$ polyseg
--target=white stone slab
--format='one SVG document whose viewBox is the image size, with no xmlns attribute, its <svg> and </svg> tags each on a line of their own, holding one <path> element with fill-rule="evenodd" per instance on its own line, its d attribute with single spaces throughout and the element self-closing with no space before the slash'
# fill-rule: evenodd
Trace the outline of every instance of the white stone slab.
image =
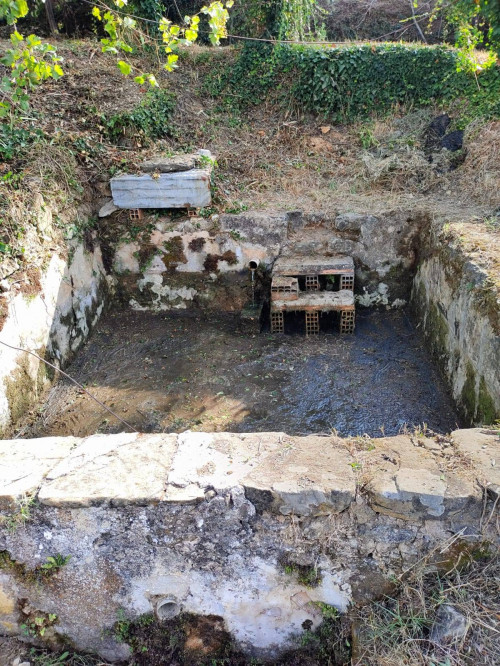
<svg viewBox="0 0 500 666">
<path fill-rule="evenodd" d="M 210 205 L 211 201 L 210 182 L 210 169 L 193 169 L 188 171 L 172 173 L 134 175 L 124 174 L 111 179 L 111 188 L 114 204 L 120 208 L 131 209 L 204 207 Z"/>
<path fill-rule="evenodd" d="M 73 437 L 48 437 L 34 440 L 0 440 L 0 509 L 10 511 L 15 510 L 19 499 L 34 495 L 49 472 L 63 460 L 80 441 Z"/>
<path fill-rule="evenodd" d="M 40 503 L 49 506 L 82 508 L 95 505 L 108 504 L 115 506 L 124 506 L 129 504 L 142 505 L 154 503 L 163 500 L 168 473 L 176 447 L 177 435 L 152 435 L 132 433 L 121 433 L 113 435 L 95 435 L 85 439 L 62 461 L 49 472 L 38 496 Z"/>
</svg>

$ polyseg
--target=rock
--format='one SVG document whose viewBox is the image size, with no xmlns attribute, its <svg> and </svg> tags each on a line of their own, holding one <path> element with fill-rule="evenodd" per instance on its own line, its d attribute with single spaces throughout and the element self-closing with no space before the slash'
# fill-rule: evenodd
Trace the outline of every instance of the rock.
<svg viewBox="0 0 500 666">
<path fill-rule="evenodd" d="M 444 136 L 441 142 L 441 147 L 453 152 L 461 149 L 463 146 L 464 130 L 456 130 Z"/>
<path fill-rule="evenodd" d="M 37 440 L 35 444 L 29 440 L 0 440 L 0 456 L 3 462 L 0 472 L 0 510 L 16 510 L 19 498 L 31 496 L 40 486 L 43 480 L 53 467 L 62 461 L 69 453 L 78 440 L 72 437 L 60 438 L 47 437 Z"/>
<path fill-rule="evenodd" d="M 114 506 L 122 506 L 133 503 L 139 505 L 164 499 L 165 493 L 165 478 L 173 457 L 176 443 L 176 435 L 165 435 L 160 439 L 134 433 L 122 433 L 113 435 L 96 435 L 86 438 L 46 474 L 46 481 L 38 496 L 41 503 L 50 506 L 61 506 L 80 507 L 111 503 Z M 103 465 L 107 466 L 107 475 L 102 474 Z"/>
<path fill-rule="evenodd" d="M 439 608 L 436 615 L 436 619 L 432 627 L 430 635 L 430 640 L 436 643 L 443 644 L 459 640 L 465 637 L 469 627 L 469 623 L 468 619 L 451 605 L 447 604 L 443 604 Z"/>
<path fill-rule="evenodd" d="M 172 157 L 158 157 L 144 162 L 141 166 L 141 170 L 146 173 L 171 173 L 188 171 L 197 167 L 197 156 L 193 154 L 189 154 L 187 155 L 179 155 Z"/>
<path fill-rule="evenodd" d="M 376 218 L 373 216 L 362 215 L 357 213 L 345 213 L 337 216 L 335 220 L 335 228 L 339 231 L 360 231 L 362 226 L 376 222 Z"/>
<path fill-rule="evenodd" d="M 114 203 L 112 199 L 108 199 L 108 200 L 100 209 L 98 215 L 101 218 L 106 217 L 119 210 L 120 210 L 120 208 L 114 204 Z"/>
<path fill-rule="evenodd" d="M 37 193 L 34 198 L 33 204 L 33 208 L 36 212 L 36 222 L 37 228 L 40 234 L 48 234 L 52 227 L 52 212 L 45 202 L 41 194 Z"/>
<path fill-rule="evenodd" d="M 198 149 L 197 151 L 197 155 L 199 155 L 203 157 L 207 157 L 211 159 L 211 160 L 215 160 L 215 158 L 211 152 L 210 150 L 204 149 Z"/>
<path fill-rule="evenodd" d="M 19 263 L 11 258 L 7 257 L 8 258 L 4 258 L 0 264 L 0 280 L 8 276 L 17 271 L 19 267 Z"/>
<path fill-rule="evenodd" d="M 7 280 L 3 279 L 1 280 L 0 281 L 0 291 L 2 292 L 6 292 L 10 291 L 11 288 L 9 283 Z"/>
<path fill-rule="evenodd" d="M 436 149 L 440 144 L 441 140 L 444 136 L 451 121 L 450 117 L 446 114 L 442 114 L 433 120 L 428 127 L 425 133 L 425 150 L 431 150 Z"/>
<path fill-rule="evenodd" d="M 395 474 L 385 475 L 381 474 L 369 484 L 369 492 L 371 496 L 371 506 L 377 512 L 406 520 L 414 519 L 419 516 L 440 517 L 445 511 L 444 501 L 447 485 L 440 475 L 425 469 L 406 468 L 402 467 Z"/>
<path fill-rule="evenodd" d="M 267 212 L 251 212 L 253 213 L 229 214 L 222 214 L 218 220 L 221 232 L 236 232 L 243 238 L 245 242 L 261 245 L 265 247 L 271 247 L 282 243 L 287 239 L 288 223 L 288 219 L 287 214 Z"/>
</svg>

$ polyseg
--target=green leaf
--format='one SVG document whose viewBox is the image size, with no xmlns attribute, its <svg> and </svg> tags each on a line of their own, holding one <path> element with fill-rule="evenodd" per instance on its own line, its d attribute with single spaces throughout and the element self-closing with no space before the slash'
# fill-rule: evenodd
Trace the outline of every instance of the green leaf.
<svg viewBox="0 0 500 666">
<path fill-rule="evenodd" d="M 124 61 L 120 61 L 117 63 L 119 70 L 120 68 L 121 73 L 127 76 L 131 73 L 132 68 L 129 64 Z"/>
</svg>

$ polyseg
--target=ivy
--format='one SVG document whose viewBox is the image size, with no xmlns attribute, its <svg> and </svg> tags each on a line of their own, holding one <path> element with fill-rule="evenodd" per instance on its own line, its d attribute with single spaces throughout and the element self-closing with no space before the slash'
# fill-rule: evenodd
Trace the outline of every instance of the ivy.
<svg viewBox="0 0 500 666">
<path fill-rule="evenodd" d="M 116 142 L 126 133 L 129 128 L 147 138 L 163 138 L 173 135 L 174 130 L 170 121 L 175 108 L 175 94 L 160 88 L 149 89 L 139 106 L 131 111 L 113 115 L 108 118 L 101 118 L 111 139 Z"/>
<path fill-rule="evenodd" d="M 350 121 L 376 113 L 385 113 L 398 104 L 412 104 L 416 106 L 445 103 L 458 99 L 463 100 L 465 106 L 484 116 L 492 117 L 500 115 L 500 69 L 493 64 L 478 75 L 459 68 L 459 56 L 455 50 L 440 46 L 433 47 L 387 43 L 378 45 L 354 45 L 341 48 L 319 48 L 311 46 L 294 46 L 247 45 L 243 48 L 237 61 L 230 69 L 210 79 L 206 88 L 215 96 L 230 93 L 227 100 L 236 100 L 240 107 L 258 103 L 271 91 L 279 91 L 282 84 L 281 96 L 288 104 L 291 97 L 297 105 L 338 122 Z"/>
</svg>

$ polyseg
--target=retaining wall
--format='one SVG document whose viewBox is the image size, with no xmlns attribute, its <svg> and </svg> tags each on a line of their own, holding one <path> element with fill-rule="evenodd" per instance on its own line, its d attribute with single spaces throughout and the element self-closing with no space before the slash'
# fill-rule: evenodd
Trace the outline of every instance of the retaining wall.
<svg viewBox="0 0 500 666">
<path fill-rule="evenodd" d="M 70 437 L 0 442 L 0 499 L 4 525 L 0 533 L 0 633 L 17 636 L 32 618 L 42 618 L 43 636 L 34 628 L 31 640 L 55 646 L 69 640 L 77 649 L 94 651 L 112 662 L 127 658 L 129 647 L 115 638 L 113 627 L 118 618 L 134 619 L 150 611 L 169 618 L 183 611 L 218 617 L 238 645 L 248 653 L 270 658 L 298 642 L 305 626 L 317 627 L 322 618 L 318 601 L 345 611 L 349 605 L 391 593 L 394 578 L 426 554 L 433 566 L 451 568 L 463 550 L 498 538 L 489 513 L 500 488 L 499 470 L 491 461 L 500 460 L 500 441 L 495 431 L 457 431 L 449 438 L 431 438 L 422 433 L 375 440 L 364 438 L 346 441 L 333 437 L 290 437 L 283 433 L 146 435 L 140 434 L 96 435 L 82 440 Z M 41 566 L 59 553 L 64 563 L 44 574 Z"/>
<path fill-rule="evenodd" d="M 251 297 L 248 263 L 253 260 L 261 266 L 257 288 L 262 288 L 265 295 L 266 287 L 261 280 L 279 255 L 326 256 L 345 254 L 354 257 L 358 290 L 362 304 L 402 305 L 408 300 L 418 257 L 419 239 L 429 225 L 428 217 L 423 213 L 389 211 L 379 216 L 349 212 L 304 214 L 300 212 L 277 213 L 257 212 L 215 216 L 209 219 L 195 218 L 177 223 L 169 219 L 143 219 L 142 227 L 153 226 L 153 231 L 141 236 L 141 241 L 122 241 L 116 248 L 113 267 L 117 277 L 123 300 L 137 309 L 165 310 L 198 307 L 222 310 L 239 310 Z"/>
<path fill-rule="evenodd" d="M 88 251 L 82 242 L 72 248 L 69 261 L 53 253 L 46 268 L 41 271 L 38 288 L 31 293 L 26 293 L 15 284 L 1 299 L 5 314 L 0 332 L 0 339 L 13 346 L 32 351 L 60 367 L 64 367 L 87 338 L 103 310 L 109 285 L 105 274 L 100 250 L 97 245 Z M 0 346 L 0 437 L 5 435 L 13 424 L 39 401 L 44 391 L 51 383 L 54 373 L 35 357 Z"/>
<path fill-rule="evenodd" d="M 431 254 L 424 259 L 418 268 L 413 289 L 412 302 L 430 348 L 445 374 L 456 402 L 469 422 L 491 424 L 500 418 L 500 305 L 497 300 L 496 291 L 486 272 L 461 251 L 459 247 L 451 245 L 444 239 L 438 239 L 434 244 Z"/>
</svg>

